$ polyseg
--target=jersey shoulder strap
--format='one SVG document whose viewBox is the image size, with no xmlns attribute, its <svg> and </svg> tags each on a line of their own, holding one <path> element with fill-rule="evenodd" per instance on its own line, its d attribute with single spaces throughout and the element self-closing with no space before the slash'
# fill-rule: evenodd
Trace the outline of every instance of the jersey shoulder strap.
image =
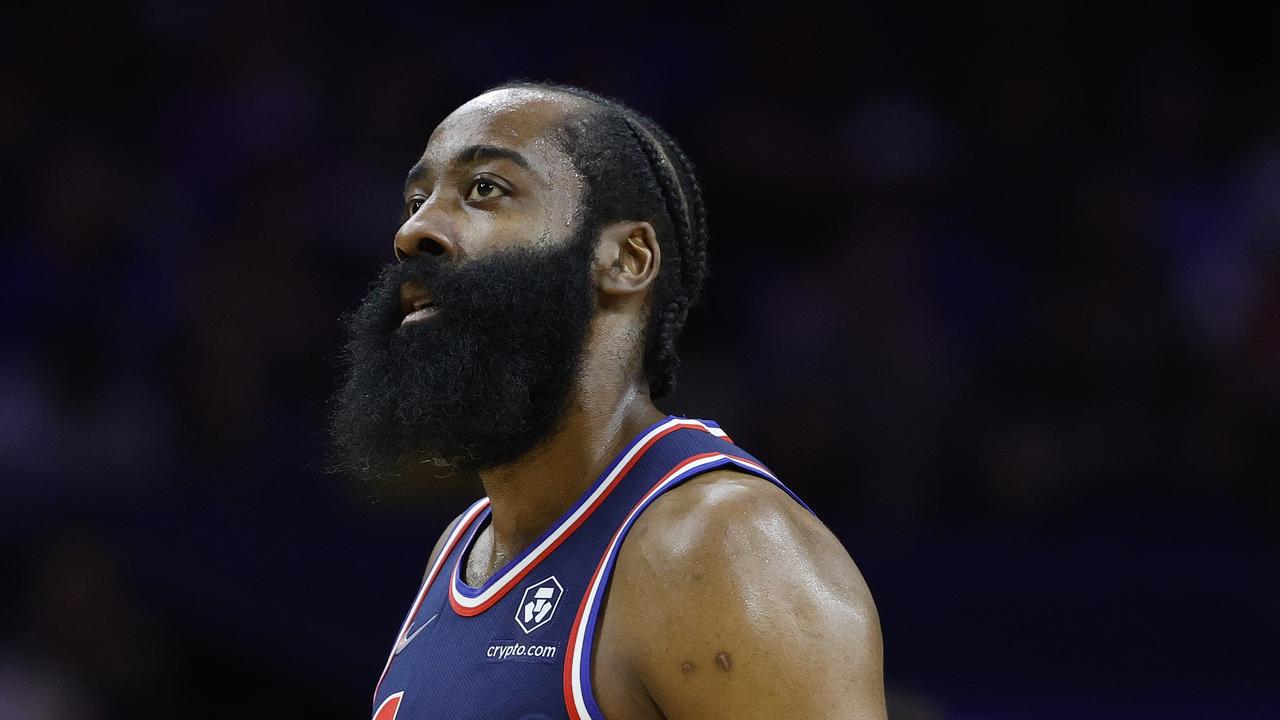
<svg viewBox="0 0 1280 720">
<path fill-rule="evenodd" d="M 734 469 L 760 477 L 774 484 L 812 514 L 811 509 L 761 462 L 737 446 L 716 423 L 704 420 L 686 420 L 688 426 L 665 437 L 649 451 L 650 459 L 665 470 L 646 488 L 638 489 L 635 494 L 638 498 L 623 518 L 607 544 L 579 606 L 570 634 L 564 669 L 564 689 L 566 706 L 571 720 L 602 720 L 604 716 L 597 703 L 591 685 L 590 669 L 596 624 L 623 540 L 642 513 L 663 494 L 694 477 L 718 469 Z M 685 428 L 702 432 L 684 432 Z"/>
</svg>

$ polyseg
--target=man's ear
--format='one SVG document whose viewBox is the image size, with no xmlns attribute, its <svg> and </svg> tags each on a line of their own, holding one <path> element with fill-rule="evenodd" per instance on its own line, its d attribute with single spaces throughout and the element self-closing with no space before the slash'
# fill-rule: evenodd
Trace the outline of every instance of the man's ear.
<svg viewBox="0 0 1280 720">
<path fill-rule="evenodd" d="M 595 269 L 599 290 L 606 295 L 621 296 L 641 294 L 647 291 L 656 280 L 661 263 L 661 250 L 653 227 L 647 221 L 619 221 L 605 226 L 601 232 L 595 259 Z"/>
</svg>

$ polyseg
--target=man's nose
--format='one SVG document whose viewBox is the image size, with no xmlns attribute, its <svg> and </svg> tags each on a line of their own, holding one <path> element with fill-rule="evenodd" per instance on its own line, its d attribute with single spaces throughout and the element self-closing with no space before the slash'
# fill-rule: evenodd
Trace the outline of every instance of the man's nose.
<svg viewBox="0 0 1280 720">
<path fill-rule="evenodd" d="M 409 258 L 424 255 L 440 256 L 445 255 L 456 256 L 457 247 L 440 228 L 433 227 L 428 213 L 424 207 L 400 227 L 394 238 L 394 253 L 398 261 L 402 262 Z"/>
</svg>

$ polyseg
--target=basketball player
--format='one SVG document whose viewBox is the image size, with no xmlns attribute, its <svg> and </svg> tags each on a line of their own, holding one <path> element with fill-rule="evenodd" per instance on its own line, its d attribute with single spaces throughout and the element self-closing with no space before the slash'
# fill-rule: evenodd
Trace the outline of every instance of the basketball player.
<svg viewBox="0 0 1280 720">
<path fill-rule="evenodd" d="M 334 398 L 333 431 L 340 466 L 373 477 L 429 477 L 450 471 L 478 475 L 486 492 L 442 533 L 376 687 L 373 707 L 376 720 L 560 718 L 626 720 L 678 719 L 885 718 L 881 639 L 876 610 L 863 578 L 840 542 L 789 489 L 714 423 L 661 413 L 653 403 L 671 391 L 677 367 L 675 340 L 707 274 L 707 222 L 693 163 L 655 122 L 623 105 L 570 86 L 516 82 L 490 90 L 459 107 L 436 128 L 404 184 L 404 212 L 391 263 L 349 319 L 344 384 Z M 761 211 L 767 212 L 768 188 L 760 189 Z"/>
</svg>

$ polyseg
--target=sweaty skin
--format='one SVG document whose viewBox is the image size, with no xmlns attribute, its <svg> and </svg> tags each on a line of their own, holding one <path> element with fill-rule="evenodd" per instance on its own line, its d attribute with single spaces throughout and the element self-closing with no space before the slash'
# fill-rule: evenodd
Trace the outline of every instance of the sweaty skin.
<svg viewBox="0 0 1280 720">
<path fill-rule="evenodd" d="M 602 609 L 594 648 L 593 683 L 601 709 L 610 720 L 738 720 L 792 718 L 885 718 L 880 627 L 871 594 L 848 552 L 821 522 L 770 482 L 744 473 L 722 470 L 701 475 L 664 494 L 641 515 L 624 542 Z M 565 415 L 545 443 L 523 458 L 480 473 L 493 513 L 467 558 L 464 580 L 478 586 L 553 524 L 635 434 L 666 416 L 650 402 L 642 355 L 649 294 L 661 263 L 661 250 L 650 222 L 616 221 L 601 229 L 593 270 L 599 292 L 581 367 Z M 550 140 L 552 131 L 585 106 L 580 99 L 542 90 L 506 89 L 479 96 L 456 110 L 435 129 L 405 188 L 405 220 L 394 241 L 398 258 L 428 252 L 460 261 L 519 244 L 551 242 L 578 220 L 584 187 L 569 157 Z M 517 152 L 527 166 L 504 156 L 455 162 L 462 150 L 479 145 Z M 440 552 L 452 524 L 433 549 L 428 568 Z"/>
</svg>

